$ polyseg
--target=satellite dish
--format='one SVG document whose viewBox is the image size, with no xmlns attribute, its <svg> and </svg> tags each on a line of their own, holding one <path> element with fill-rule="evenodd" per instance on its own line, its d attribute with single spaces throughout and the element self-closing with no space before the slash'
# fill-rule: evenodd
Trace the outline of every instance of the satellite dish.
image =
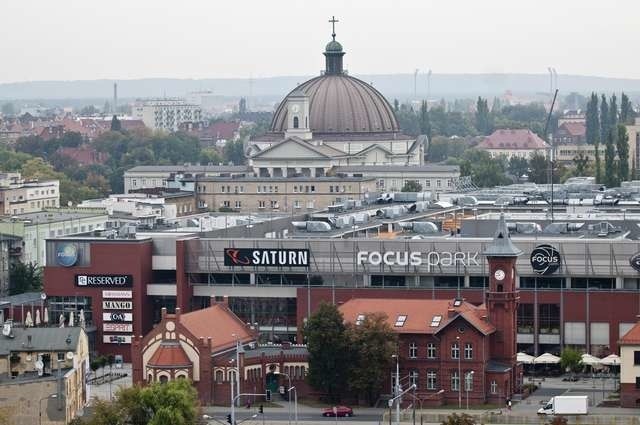
<svg viewBox="0 0 640 425">
<path fill-rule="evenodd" d="M 26 361 L 31 361 L 32 359 L 32 357 L 29 353 L 26 357 Z"/>
<path fill-rule="evenodd" d="M 3 325 L 3 329 L 2 332 L 3 336 L 10 338 L 14 338 L 14 334 L 13 336 L 11 325 L 13 324 L 11 322 L 7 322 Z"/>
<path fill-rule="evenodd" d="M 68 360 L 72 360 L 74 357 L 74 353 L 71 351 L 70 351 L 66 353 L 66 357 Z"/>
<path fill-rule="evenodd" d="M 40 294 L 40 298 L 43 300 L 46 300 L 47 296 L 44 292 Z"/>
</svg>

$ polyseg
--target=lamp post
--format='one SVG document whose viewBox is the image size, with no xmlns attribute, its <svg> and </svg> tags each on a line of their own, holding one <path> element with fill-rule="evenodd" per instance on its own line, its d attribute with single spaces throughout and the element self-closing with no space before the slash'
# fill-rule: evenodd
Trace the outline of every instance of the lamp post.
<svg viewBox="0 0 640 425">
<path fill-rule="evenodd" d="M 474 373 L 474 371 L 469 371 L 465 376 L 465 381 L 466 401 L 466 410 L 469 410 L 469 385 L 468 385 L 473 377 Z"/>
<path fill-rule="evenodd" d="M 398 397 L 400 393 L 400 383 L 399 378 L 400 380 L 399 369 L 399 354 L 395 354 L 391 357 L 396 359 L 396 366 L 395 393 L 394 397 Z M 396 405 L 396 424 L 399 425 L 400 421 L 400 404 L 401 400 L 398 400 L 398 402 Z"/>
<path fill-rule="evenodd" d="M 461 387 L 462 376 L 461 371 L 461 363 L 460 336 L 456 336 L 457 353 L 458 365 L 458 400 L 459 404 L 458 408 L 461 409 L 462 404 Z"/>
<path fill-rule="evenodd" d="M 241 394 L 240 377 L 241 370 L 240 365 L 240 356 L 239 356 L 241 348 L 240 339 L 238 335 L 234 333 L 232 335 L 236 340 L 236 355 L 235 359 L 236 365 L 236 390 L 237 394 Z M 239 399 L 237 402 L 240 403 Z"/>
<path fill-rule="evenodd" d="M 284 376 L 287 378 L 289 386 L 287 392 L 289 392 L 288 401 L 288 421 L 289 425 L 291 424 L 291 406 L 290 393 L 293 389 L 294 395 L 294 408 L 295 424 L 298 425 L 298 417 L 297 394 L 297 389 L 291 383 L 291 379 L 289 375 L 285 373 L 280 372 L 276 372 L 275 375 Z"/>
<path fill-rule="evenodd" d="M 39 401 L 39 424 L 41 425 L 42 423 L 42 401 L 47 400 L 50 398 L 57 398 L 57 394 L 53 393 L 55 394 L 50 394 L 49 396 L 41 398 Z"/>
</svg>

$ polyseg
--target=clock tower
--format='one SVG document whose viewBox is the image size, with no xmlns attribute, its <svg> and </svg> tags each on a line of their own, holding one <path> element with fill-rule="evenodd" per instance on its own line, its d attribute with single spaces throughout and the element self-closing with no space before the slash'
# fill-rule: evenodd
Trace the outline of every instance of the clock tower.
<svg viewBox="0 0 640 425">
<path fill-rule="evenodd" d="M 491 336 L 491 360 L 510 366 L 513 372 L 510 386 L 514 389 L 515 382 L 517 350 L 516 342 L 517 326 L 517 309 L 519 297 L 515 282 L 516 274 L 515 266 L 517 258 L 523 253 L 513 243 L 510 238 L 508 229 L 505 221 L 504 214 L 501 214 L 496 232 L 492 241 L 486 248 L 483 254 L 487 259 L 489 266 L 489 287 L 486 298 L 486 304 L 489 321 L 495 326 L 496 330 Z"/>
<path fill-rule="evenodd" d="M 300 90 L 296 90 L 288 96 L 287 105 L 287 127 L 285 131 L 285 137 L 298 137 L 305 140 L 310 140 L 312 137 L 312 133 L 310 129 L 309 118 L 309 108 L 310 110 L 309 98 L 305 93 Z"/>
</svg>

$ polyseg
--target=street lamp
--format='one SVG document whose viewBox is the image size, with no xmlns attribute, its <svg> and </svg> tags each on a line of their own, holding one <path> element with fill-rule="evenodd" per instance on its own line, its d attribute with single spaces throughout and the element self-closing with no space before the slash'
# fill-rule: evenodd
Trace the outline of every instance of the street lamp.
<svg viewBox="0 0 640 425">
<path fill-rule="evenodd" d="M 391 357 L 396 359 L 396 368 L 395 391 L 395 397 L 398 397 L 400 393 L 400 386 L 399 377 L 400 379 L 399 370 L 399 354 L 395 354 Z M 400 421 L 400 404 L 401 400 L 398 400 L 398 402 L 396 405 L 396 424 L 399 425 Z"/>
<path fill-rule="evenodd" d="M 298 417 L 297 394 L 297 389 L 291 383 L 291 379 L 289 375 L 285 373 L 281 372 L 275 372 L 274 374 L 278 376 L 285 376 L 288 381 L 288 388 L 287 392 L 289 392 L 288 401 L 288 421 L 289 425 L 291 424 L 291 406 L 290 393 L 293 389 L 294 393 L 294 406 L 295 424 L 298 425 Z"/>
<path fill-rule="evenodd" d="M 57 398 L 57 394 L 53 393 L 55 394 L 51 394 L 48 396 L 44 397 L 39 400 L 39 424 L 41 425 L 42 423 L 42 401 L 47 400 L 51 398 Z"/>
<path fill-rule="evenodd" d="M 240 377 L 240 357 L 239 355 L 242 348 L 240 343 L 240 339 L 238 335 L 234 333 L 232 335 L 236 340 L 236 356 L 235 360 L 236 364 L 236 390 L 237 394 L 241 394 Z M 240 401 L 238 398 L 238 408 L 239 406 Z"/>
<path fill-rule="evenodd" d="M 474 371 L 469 371 L 465 376 L 465 380 L 466 400 L 466 410 L 469 410 L 469 386 L 471 385 L 468 385 L 471 381 L 473 379 Z"/>
<path fill-rule="evenodd" d="M 462 377 L 461 370 L 461 355 L 460 336 L 456 336 L 457 353 L 458 363 L 458 400 L 459 408 L 460 410 L 462 405 L 461 386 Z"/>
</svg>

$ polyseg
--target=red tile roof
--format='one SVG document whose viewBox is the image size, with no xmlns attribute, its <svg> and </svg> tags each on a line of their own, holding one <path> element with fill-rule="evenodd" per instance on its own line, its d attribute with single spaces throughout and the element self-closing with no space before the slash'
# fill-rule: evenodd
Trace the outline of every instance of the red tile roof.
<svg viewBox="0 0 640 425">
<path fill-rule="evenodd" d="M 572 136 L 577 137 L 586 135 L 586 127 L 585 123 L 581 122 L 565 122 L 559 127 L 564 129 Z"/>
<path fill-rule="evenodd" d="M 545 149 L 548 147 L 547 143 L 534 133 L 527 129 L 501 129 L 495 131 L 491 135 L 486 137 L 478 146 L 481 149 L 507 149 L 516 150 L 521 149 L 525 150 L 538 149 Z"/>
<path fill-rule="evenodd" d="M 212 340 L 212 350 L 213 352 L 232 347 L 236 345 L 236 338 L 234 334 L 239 338 L 241 342 L 248 342 L 252 341 L 256 338 L 248 329 L 245 323 L 240 320 L 225 304 L 214 304 L 213 306 L 181 315 L 180 319 L 180 323 L 184 326 L 197 338 L 204 337 L 205 341 L 210 336 Z"/>
<path fill-rule="evenodd" d="M 619 345 L 640 345 L 640 322 L 634 325 L 630 330 L 621 337 L 619 341 Z"/>
<path fill-rule="evenodd" d="M 352 323 L 356 322 L 359 316 L 378 312 L 386 314 L 389 323 L 397 333 L 436 334 L 459 316 L 485 335 L 495 331 L 495 327 L 484 318 L 488 315 L 484 305 L 477 307 L 469 303 L 462 301 L 460 305 L 454 306 L 454 300 L 429 300 L 407 299 L 383 299 L 361 298 L 348 301 L 338 308 L 342 313 L 346 322 Z M 406 316 L 406 320 L 402 326 L 394 326 L 399 316 Z M 436 316 L 441 316 L 438 326 L 431 326 Z"/>
<path fill-rule="evenodd" d="M 193 366 L 193 364 L 178 341 L 163 341 L 148 362 L 149 366 L 155 367 L 172 368 Z"/>
<path fill-rule="evenodd" d="M 103 164 L 108 158 L 108 154 L 101 152 L 86 144 L 76 147 L 62 147 L 57 151 L 62 155 L 78 161 L 80 164 L 84 165 Z"/>
</svg>

